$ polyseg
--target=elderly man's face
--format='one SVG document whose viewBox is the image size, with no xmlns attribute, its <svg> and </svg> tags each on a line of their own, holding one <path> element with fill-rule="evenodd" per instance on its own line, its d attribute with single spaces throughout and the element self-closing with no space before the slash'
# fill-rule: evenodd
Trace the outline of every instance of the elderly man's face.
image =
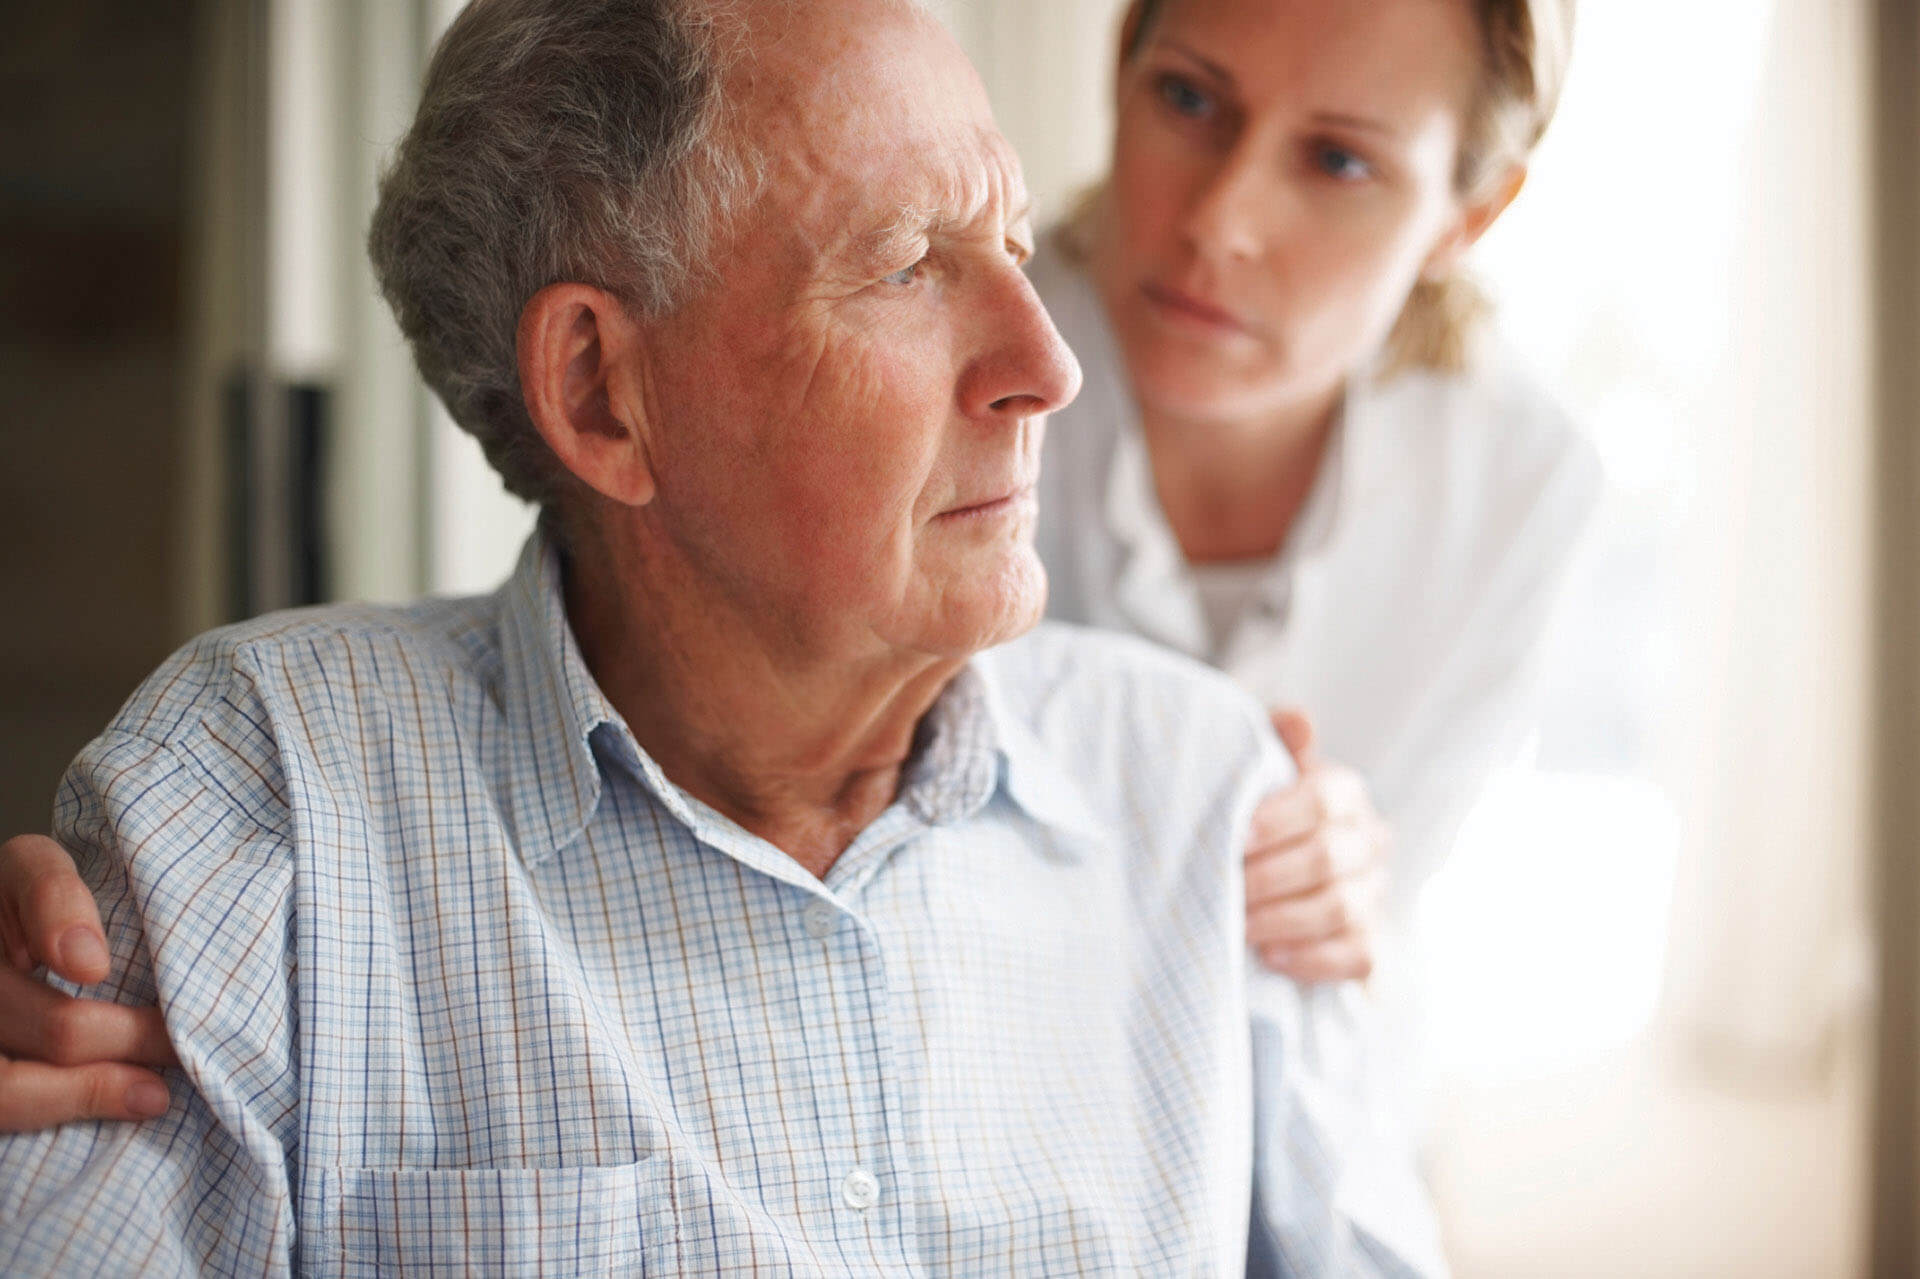
<svg viewBox="0 0 1920 1279">
<path fill-rule="evenodd" d="M 1019 268 L 1033 237 L 1018 162 L 996 129 L 973 69 L 934 21 L 880 0 L 829 0 L 800 7 L 787 29 L 755 40 L 756 56 L 736 77 L 742 129 L 763 145 L 771 165 L 765 194 L 721 252 L 719 284 L 658 329 L 647 358 L 657 420 L 655 524 L 736 604 L 770 621 L 789 645 L 852 656 L 885 648 L 959 657 L 1028 629 L 1044 608 L 1045 578 L 1031 544 L 1043 416 L 1075 395 L 1081 374 Z"/>
</svg>

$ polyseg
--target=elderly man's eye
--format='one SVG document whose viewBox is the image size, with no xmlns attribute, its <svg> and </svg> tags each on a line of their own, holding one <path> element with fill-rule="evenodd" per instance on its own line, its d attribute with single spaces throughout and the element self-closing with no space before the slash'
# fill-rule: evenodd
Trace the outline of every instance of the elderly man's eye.
<svg viewBox="0 0 1920 1279">
<path fill-rule="evenodd" d="M 919 276 L 926 261 L 924 257 L 910 265 L 881 278 L 881 283 L 904 286 L 913 283 Z"/>
<path fill-rule="evenodd" d="M 1215 112 L 1215 104 L 1212 98 L 1183 77 L 1173 74 L 1165 74 L 1160 77 L 1156 86 L 1158 95 L 1163 103 L 1176 114 L 1186 118 L 1200 120 L 1210 118 Z"/>
</svg>

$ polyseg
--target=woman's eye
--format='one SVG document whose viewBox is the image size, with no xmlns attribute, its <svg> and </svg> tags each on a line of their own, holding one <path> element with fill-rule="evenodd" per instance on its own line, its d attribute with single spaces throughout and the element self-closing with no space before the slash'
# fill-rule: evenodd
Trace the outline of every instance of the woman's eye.
<svg viewBox="0 0 1920 1279">
<path fill-rule="evenodd" d="M 1322 146 L 1317 148 L 1314 154 L 1315 163 L 1326 175 L 1342 182 L 1356 182 L 1372 177 L 1374 173 L 1373 167 L 1365 160 L 1352 152 L 1338 146 Z"/>
<path fill-rule="evenodd" d="M 1191 119 L 1205 119 L 1213 114 L 1214 104 L 1210 97 L 1180 76 L 1169 74 L 1160 77 L 1157 87 L 1158 94 L 1164 104 L 1176 114 Z"/>
</svg>

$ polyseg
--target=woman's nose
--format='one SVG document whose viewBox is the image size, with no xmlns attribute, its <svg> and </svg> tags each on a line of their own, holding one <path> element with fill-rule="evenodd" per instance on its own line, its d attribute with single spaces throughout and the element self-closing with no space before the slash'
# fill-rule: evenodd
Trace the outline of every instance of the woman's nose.
<svg viewBox="0 0 1920 1279">
<path fill-rule="evenodd" d="M 1275 204 L 1284 197 L 1269 178 L 1264 158 L 1246 144 L 1230 150 L 1196 193 L 1182 227 L 1189 248 L 1202 259 L 1227 263 L 1252 261 L 1263 255 L 1269 230 L 1278 212 Z"/>
</svg>

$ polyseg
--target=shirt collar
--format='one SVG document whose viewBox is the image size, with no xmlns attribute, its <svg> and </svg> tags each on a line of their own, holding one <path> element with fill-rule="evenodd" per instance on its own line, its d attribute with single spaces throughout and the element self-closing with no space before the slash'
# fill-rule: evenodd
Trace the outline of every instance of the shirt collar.
<svg viewBox="0 0 1920 1279">
<path fill-rule="evenodd" d="M 576 841 L 599 804 L 603 783 L 593 739 L 628 764 L 673 816 L 698 834 L 719 818 L 690 800 L 639 747 L 588 669 L 566 615 L 559 551 L 541 529 L 526 542 L 514 572 L 502 589 L 503 709 L 510 739 L 504 797 L 522 859 L 536 865 Z M 1079 788 L 1027 726 L 1009 713 L 989 671 L 975 661 L 953 679 L 919 725 L 914 755 L 904 774 L 899 800 L 929 825 L 949 824 L 975 816 L 1001 790 L 1033 819 L 1067 834 L 1099 840 L 1102 830 Z"/>
<path fill-rule="evenodd" d="M 524 860 L 536 864 L 573 842 L 586 826 L 598 804 L 603 783 L 590 739 L 604 725 L 625 725 L 590 674 L 566 616 L 559 553 L 543 530 L 536 530 L 525 544 L 513 574 L 501 589 L 502 709 L 507 723 L 508 749 L 504 792 L 517 845 Z"/>
<path fill-rule="evenodd" d="M 1026 722 L 1011 712 L 988 663 L 975 661 L 954 683 L 958 688 L 977 691 L 982 719 L 990 726 L 995 756 L 995 777 L 999 787 L 1013 803 L 1035 821 L 1073 839 L 1073 843 L 1059 849 L 1085 851 L 1088 842 L 1099 847 L 1111 843 L 1111 833 L 1089 804 L 1082 784 L 1061 767 L 1055 751 L 1044 744 Z"/>
<path fill-rule="evenodd" d="M 1348 504 L 1347 491 L 1351 486 L 1353 466 L 1357 458 L 1354 427 L 1356 396 L 1360 394 L 1360 378 L 1351 381 L 1329 438 L 1306 502 L 1297 517 L 1281 554 L 1287 562 L 1298 563 L 1320 556 L 1328 548 L 1337 529 L 1342 509 Z"/>
</svg>

